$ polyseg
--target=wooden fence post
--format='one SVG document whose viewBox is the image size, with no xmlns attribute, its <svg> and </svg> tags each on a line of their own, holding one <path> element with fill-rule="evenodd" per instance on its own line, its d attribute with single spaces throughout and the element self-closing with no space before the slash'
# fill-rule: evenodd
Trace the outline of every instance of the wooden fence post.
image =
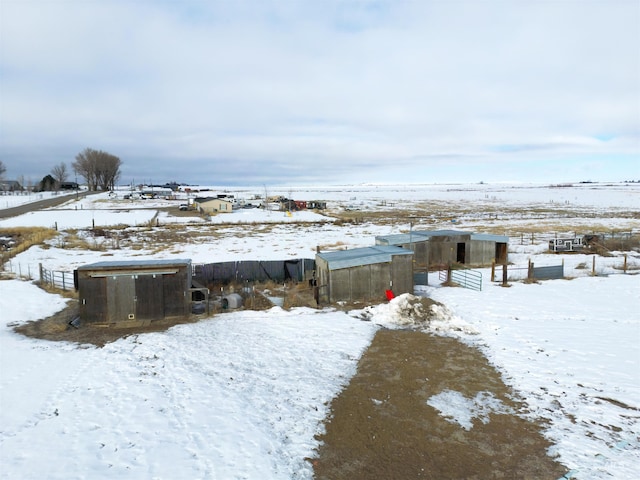
<svg viewBox="0 0 640 480">
<path fill-rule="evenodd" d="M 625 252 L 624 256 L 623 271 L 626 275 L 627 271 L 627 255 Z"/>
<path fill-rule="evenodd" d="M 595 276 L 596 273 L 595 270 L 596 265 L 595 256 L 593 256 L 592 263 L 592 276 Z"/>
<path fill-rule="evenodd" d="M 529 258 L 528 272 L 527 277 L 529 281 L 533 281 L 534 279 L 534 264 Z"/>
<path fill-rule="evenodd" d="M 502 287 L 503 286 L 508 286 L 507 278 L 508 276 L 508 270 L 506 262 L 504 265 L 503 263 Z"/>
<path fill-rule="evenodd" d="M 495 259 L 492 259 L 491 266 L 491 282 L 493 282 L 495 277 L 495 266 L 496 262 Z"/>
</svg>

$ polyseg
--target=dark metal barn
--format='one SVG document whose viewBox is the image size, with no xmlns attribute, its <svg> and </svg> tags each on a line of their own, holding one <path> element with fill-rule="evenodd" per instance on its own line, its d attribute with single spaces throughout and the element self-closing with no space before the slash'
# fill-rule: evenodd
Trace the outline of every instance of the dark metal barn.
<svg viewBox="0 0 640 480">
<path fill-rule="evenodd" d="M 415 266 L 425 268 L 433 265 L 455 263 L 465 264 L 471 266 L 489 266 L 494 259 L 497 264 L 505 264 L 508 260 L 508 236 L 484 234 L 452 230 L 438 230 L 434 231 L 412 231 L 407 233 L 376 237 L 376 245 L 390 245 L 399 246 L 414 251 Z"/>
<path fill-rule="evenodd" d="M 318 292 L 317 299 L 319 303 L 331 303 L 341 301 L 350 301 L 385 300 L 385 291 L 390 290 L 396 295 L 413 292 L 412 251 L 394 246 L 374 246 L 347 250 L 316 253 L 316 271 Z"/>
<path fill-rule="evenodd" d="M 76 284 L 79 294 L 79 312 L 81 320 L 87 323 L 114 326 L 143 326 L 159 320 L 189 316 L 190 311 L 192 278 L 191 261 L 183 259 L 173 260 L 123 261 L 106 261 L 82 266 L 76 270 Z"/>
</svg>

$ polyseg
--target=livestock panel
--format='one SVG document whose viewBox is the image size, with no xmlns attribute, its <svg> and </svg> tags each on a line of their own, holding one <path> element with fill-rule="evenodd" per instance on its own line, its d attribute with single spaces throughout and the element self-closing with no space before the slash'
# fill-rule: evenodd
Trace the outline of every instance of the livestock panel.
<svg viewBox="0 0 640 480">
<path fill-rule="evenodd" d="M 532 268 L 532 272 L 533 278 L 538 280 L 553 279 L 560 279 L 564 278 L 564 266 L 562 263 L 561 265 L 551 266 L 536 267 Z"/>
</svg>

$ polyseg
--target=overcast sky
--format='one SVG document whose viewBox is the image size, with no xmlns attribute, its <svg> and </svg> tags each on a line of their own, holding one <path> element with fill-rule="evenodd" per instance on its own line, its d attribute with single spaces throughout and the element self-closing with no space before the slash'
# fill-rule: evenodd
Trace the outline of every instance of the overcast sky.
<svg viewBox="0 0 640 480">
<path fill-rule="evenodd" d="M 123 161 L 120 183 L 169 181 L 237 185 L 388 182 L 604 181 L 640 179 L 640 0 L 483 0 L 439 1 L 215 0 L 0 0 L 0 158 L 7 168 L 6 177 L 39 180 L 59 162 L 71 163 L 83 148 L 105 150 Z"/>
</svg>

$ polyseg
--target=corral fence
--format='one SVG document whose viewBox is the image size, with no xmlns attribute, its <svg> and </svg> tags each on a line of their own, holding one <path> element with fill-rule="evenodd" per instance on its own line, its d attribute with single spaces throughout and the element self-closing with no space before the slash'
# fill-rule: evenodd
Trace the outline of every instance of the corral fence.
<svg viewBox="0 0 640 480">
<path fill-rule="evenodd" d="M 534 263 L 530 261 L 526 267 L 503 264 L 504 265 L 492 265 L 491 276 L 491 281 L 502 281 L 504 285 L 509 280 L 525 280 L 532 281 L 539 280 L 560 279 L 564 278 L 564 261 L 559 265 L 542 266 L 536 267 Z M 496 279 L 496 274 L 502 271 L 502 279 Z"/>
<path fill-rule="evenodd" d="M 468 268 L 461 265 L 450 265 L 439 269 L 439 280 L 442 282 L 453 283 L 462 287 L 478 291 L 482 291 L 482 274 L 480 271 Z"/>
<path fill-rule="evenodd" d="M 315 259 L 295 259 L 268 261 L 235 261 L 200 264 L 193 264 L 193 278 L 203 285 L 273 281 L 278 282 L 290 281 L 300 282 L 308 279 L 310 275 L 315 269 Z"/>
<path fill-rule="evenodd" d="M 3 276 L 10 277 L 16 277 L 21 279 L 34 280 L 36 275 L 38 274 L 38 268 L 33 266 L 29 264 L 24 265 L 22 264 L 13 262 L 10 258 L 2 263 L 0 272 Z"/>
<path fill-rule="evenodd" d="M 53 288 L 64 290 L 71 290 L 75 289 L 74 274 L 73 272 L 57 271 L 47 269 L 42 266 L 42 264 L 39 264 L 39 269 L 40 281 L 42 285 L 47 285 Z"/>
<path fill-rule="evenodd" d="M 69 291 L 75 289 L 74 276 L 73 272 L 46 269 L 41 263 L 36 267 L 32 265 L 28 264 L 15 263 L 10 260 L 3 264 L 0 273 L 5 276 L 27 280 L 39 280 L 42 285 L 46 285 L 57 289 Z"/>
</svg>

